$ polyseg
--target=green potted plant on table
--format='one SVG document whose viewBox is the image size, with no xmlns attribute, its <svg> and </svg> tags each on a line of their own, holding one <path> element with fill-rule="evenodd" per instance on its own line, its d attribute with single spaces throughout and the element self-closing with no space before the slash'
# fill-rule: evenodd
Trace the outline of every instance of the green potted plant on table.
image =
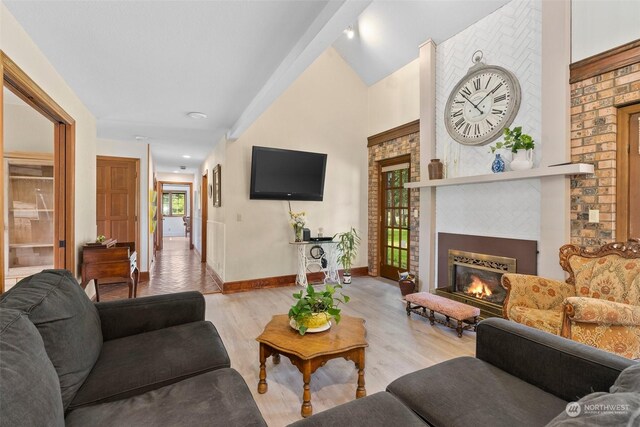
<svg viewBox="0 0 640 427">
<path fill-rule="evenodd" d="M 513 127 L 513 130 L 507 127 L 504 130 L 504 141 L 496 143 L 496 145 L 490 147 L 493 154 L 496 150 L 507 149 L 514 153 L 514 157 L 510 164 L 511 169 L 515 171 L 522 170 L 531 169 L 533 165 L 533 150 L 535 146 L 534 139 L 529 135 L 522 132 L 522 126 Z"/>
<path fill-rule="evenodd" d="M 349 231 L 336 234 L 333 240 L 337 239 L 337 249 L 339 252 L 338 262 L 343 266 L 343 284 L 351 284 L 351 267 L 355 259 L 360 242 L 360 238 L 355 229 L 352 226 Z"/>
<path fill-rule="evenodd" d="M 339 285 L 326 285 L 324 290 L 320 291 L 316 291 L 312 285 L 307 285 L 306 292 L 303 290 L 292 295 L 297 300 L 295 304 L 291 306 L 288 314 L 291 326 L 299 331 L 300 335 L 304 335 L 308 330 L 313 329 L 317 332 L 330 328 L 330 319 L 334 318 L 337 324 L 340 320 L 340 313 L 341 309 L 338 306 L 349 301 L 349 297 L 341 293 L 336 296 L 336 290 L 343 287 Z"/>
</svg>

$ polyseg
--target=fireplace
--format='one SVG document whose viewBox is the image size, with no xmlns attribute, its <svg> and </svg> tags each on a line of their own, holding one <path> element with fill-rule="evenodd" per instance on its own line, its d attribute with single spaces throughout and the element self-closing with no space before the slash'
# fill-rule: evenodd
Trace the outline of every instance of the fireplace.
<svg viewBox="0 0 640 427">
<path fill-rule="evenodd" d="M 516 259 L 512 258 L 454 250 L 448 250 L 448 265 L 449 287 L 451 291 L 465 297 L 473 298 L 479 301 L 494 305 L 500 309 L 506 296 L 506 291 L 501 285 L 501 277 L 506 272 L 516 272 Z"/>
<path fill-rule="evenodd" d="M 438 268 L 436 294 L 480 308 L 482 318 L 502 316 L 502 309 L 507 291 L 500 285 L 503 273 L 537 274 L 537 241 L 445 233 L 438 233 Z"/>
</svg>

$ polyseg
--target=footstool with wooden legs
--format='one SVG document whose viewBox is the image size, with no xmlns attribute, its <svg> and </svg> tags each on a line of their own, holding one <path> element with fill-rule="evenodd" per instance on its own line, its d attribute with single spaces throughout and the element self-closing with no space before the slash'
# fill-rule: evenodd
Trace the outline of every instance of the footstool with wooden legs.
<svg viewBox="0 0 640 427">
<path fill-rule="evenodd" d="M 472 329 L 475 333 L 479 319 L 480 309 L 463 303 L 426 292 L 421 292 L 410 294 L 405 296 L 407 317 L 412 313 L 412 312 L 429 319 L 432 326 L 436 322 L 457 330 L 458 337 L 462 337 L 463 330 L 468 330 Z M 446 321 L 435 317 L 434 313 L 444 314 Z M 452 318 L 456 322 L 451 322 Z M 426 313 L 429 309 L 429 314 Z"/>
</svg>

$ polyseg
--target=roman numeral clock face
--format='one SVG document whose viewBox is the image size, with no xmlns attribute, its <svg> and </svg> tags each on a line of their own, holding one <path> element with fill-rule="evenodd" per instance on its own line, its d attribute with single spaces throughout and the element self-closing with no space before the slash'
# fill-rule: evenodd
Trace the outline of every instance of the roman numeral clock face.
<svg viewBox="0 0 640 427">
<path fill-rule="evenodd" d="M 458 142 L 465 145 L 484 145 L 496 139 L 502 135 L 502 130 L 511 124 L 517 113 L 520 103 L 520 89 L 517 79 L 508 71 L 500 67 L 479 65 L 473 67 L 471 72 L 464 77 L 456 86 L 449 97 L 445 110 L 445 122 L 447 130 L 451 137 Z"/>
</svg>

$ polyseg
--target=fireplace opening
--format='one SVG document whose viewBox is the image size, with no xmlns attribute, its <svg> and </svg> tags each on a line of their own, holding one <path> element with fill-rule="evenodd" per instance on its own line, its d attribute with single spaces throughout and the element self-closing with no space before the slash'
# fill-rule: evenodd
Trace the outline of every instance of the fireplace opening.
<svg viewBox="0 0 640 427">
<path fill-rule="evenodd" d="M 449 277 L 450 291 L 457 294 L 501 307 L 506 297 L 506 291 L 501 285 L 502 275 L 507 272 L 516 272 L 516 259 L 454 250 L 449 250 Z"/>
<path fill-rule="evenodd" d="M 460 292 L 468 296 L 470 296 L 496 304 L 502 305 L 507 293 L 500 283 L 503 272 L 483 270 L 473 267 L 456 265 L 455 270 L 454 292 Z"/>
</svg>

